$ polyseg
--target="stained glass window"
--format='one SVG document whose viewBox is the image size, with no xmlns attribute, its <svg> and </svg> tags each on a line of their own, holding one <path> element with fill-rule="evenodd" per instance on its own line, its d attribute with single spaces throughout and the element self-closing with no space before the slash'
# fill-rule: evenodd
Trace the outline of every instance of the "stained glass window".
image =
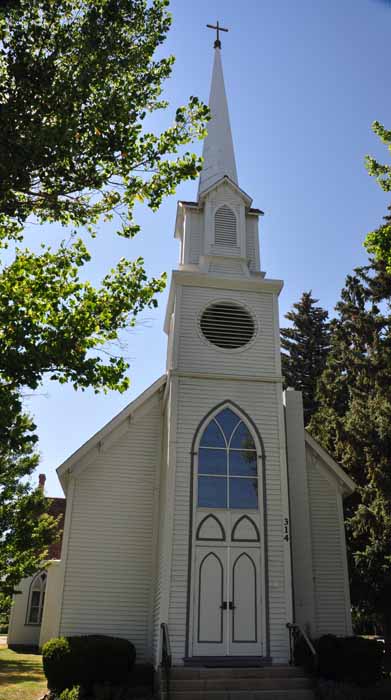
<svg viewBox="0 0 391 700">
<path fill-rule="evenodd" d="M 231 408 L 225 408 L 210 421 L 205 429 L 201 439 L 198 455 L 198 506 L 211 508 L 258 509 L 257 453 L 254 440 L 247 426 L 237 414 Z"/>
</svg>

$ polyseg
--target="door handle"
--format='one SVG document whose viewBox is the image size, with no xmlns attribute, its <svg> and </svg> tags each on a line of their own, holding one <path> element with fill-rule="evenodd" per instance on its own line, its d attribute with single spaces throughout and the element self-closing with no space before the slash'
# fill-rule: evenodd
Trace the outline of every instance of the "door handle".
<svg viewBox="0 0 391 700">
<path fill-rule="evenodd" d="M 229 610 L 235 610 L 236 606 L 234 605 L 232 601 L 230 601 L 229 604 Z"/>
<path fill-rule="evenodd" d="M 221 605 L 220 604 L 220 609 L 223 610 L 227 610 L 228 605 L 226 601 L 223 601 Z"/>
</svg>

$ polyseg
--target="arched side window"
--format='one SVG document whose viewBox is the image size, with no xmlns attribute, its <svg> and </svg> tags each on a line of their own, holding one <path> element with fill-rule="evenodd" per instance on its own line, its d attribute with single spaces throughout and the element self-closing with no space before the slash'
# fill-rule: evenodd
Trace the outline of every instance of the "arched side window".
<svg viewBox="0 0 391 700">
<path fill-rule="evenodd" d="M 253 509 L 258 509 L 258 483 L 257 452 L 255 443 L 250 431 L 239 415 L 226 406 L 209 423 L 206 427 L 201 438 L 198 451 L 198 506 L 210 508 Z"/>
<path fill-rule="evenodd" d="M 228 205 L 223 205 L 217 209 L 214 216 L 215 242 L 216 245 L 227 246 L 237 246 L 237 228 L 236 217 L 232 209 Z"/>
<path fill-rule="evenodd" d="M 34 624 L 41 625 L 44 604 L 46 587 L 47 573 L 45 572 L 39 572 L 34 578 L 30 586 L 30 590 L 27 614 L 27 624 Z"/>
</svg>

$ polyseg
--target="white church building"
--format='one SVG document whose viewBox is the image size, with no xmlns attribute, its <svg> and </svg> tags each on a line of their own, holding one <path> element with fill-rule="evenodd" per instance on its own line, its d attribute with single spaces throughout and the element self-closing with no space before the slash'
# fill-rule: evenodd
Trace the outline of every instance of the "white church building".
<svg viewBox="0 0 391 700">
<path fill-rule="evenodd" d="M 220 44 L 216 41 L 210 98 L 211 118 L 203 152 L 204 160 L 196 202 L 179 201 L 174 232 L 180 244 L 179 264 L 172 274 L 165 324 L 168 345 L 166 373 L 74 453 L 57 471 L 67 500 L 61 558 L 48 565 L 47 576 L 23 581 L 21 595 L 16 596 L 10 623 L 9 644 L 42 643 L 57 635 L 106 634 L 127 638 L 136 645 L 138 660 L 152 661 L 158 667 L 161 657 L 161 623 L 167 624 L 174 666 L 199 658 L 243 657 L 275 664 L 289 661 L 288 623 L 296 622 L 313 638 L 328 633 L 351 635 L 350 602 L 342 500 L 353 492 L 355 484 L 304 429 L 301 392 L 283 391 L 280 354 L 278 298 L 284 283 L 267 277 L 261 268 L 258 227 L 262 215 L 239 185 L 222 70 Z M 31 618 L 32 596 L 39 611 Z"/>
</svg>

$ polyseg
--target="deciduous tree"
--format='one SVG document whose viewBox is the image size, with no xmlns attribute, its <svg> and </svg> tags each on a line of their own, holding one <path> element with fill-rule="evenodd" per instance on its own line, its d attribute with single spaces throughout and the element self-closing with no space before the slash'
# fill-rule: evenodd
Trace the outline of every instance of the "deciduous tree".
<svg viewBox="0 0 391 700">
<path fill-rule="evenodd" d="M 391 206 L 388 206 L 389 214 L 383 217 L 384 223 L 376 229 L 368 234 L 365 240 L 365 245 L 369 253 L 374 255 L 378 261 L 384 261 L 389 272 L 391 272 Z M 366 166 L 370 175 L 374 177 L 382 189 L 387 193 L 391 192 L 391 165 L 383 164 L 379 163 L 374 157 L 366 156 Z M 383 125 L 375 120 L 372 127 L 376 134 L 387 147 L 391 153 L 391 131 L 386 129 Z"/>
<path fill-rule="evenodd" d="M 37 437 L 35 433 L 35 426 L 30 417 L 23 411 L 20 396 L 8 389 L 0 388 L 0 472 L 1 476 L 0 499 L 0 618 L 8 613 L 13 594 L 22 578 L 35 572 L 46 556 L 46 547 L 56 536 L 56 521 L 46 513 L 48 502 L 41 489 L 32 489 L 27 479 L 38 465 L 39 457 L 36 448 Z"/>
<path fill-rule="evenodd" d="M 36 389 L 44 377 L 73 384 L 74 388 L 115 389 L 123 392 L 129 385 L 126 361 L 110 344 L 118 341 L 120 330 L 133 324 L 140 311 L 156 304 L 156 294 L 163 289 L 166 277 L 147 279 L 143 260 L 121 259 L 96 288 L 85 278 L 84 267 L 91 257 L 85 239 L 90 235 L 106 235 L 102 223 L 112 219 L 118 234 L 130 239 L 139 229 L 133 213 L 136 202 L 143 202 L 154 210 L 184 179 L 197 177 L 201 160 L 183 147 L 204 135 L 209 110 L 195 97 L 174 112 L 172 124 L 158 133 L 152 126 L 160 109 L 163 123 L 168 105 L 162 98 L 162 85 L 171 73 L 174 58 L 160 52 L 171 23 L 166 0 L 10 0 L 0 5 L 0 247 L 12 249 L 0 264 L 0 391 L 1 397 L 0 426 L 0 514 L 0 595 L 6 603 L 19 580 L 39 565 L 54 527 L 44 515 L 44 498 L 20 481 L 31 474 L 37 462 L 33 424 L 23 411 L 20 392 Z M 22 246 L 26 225 L 56 222 L 72 229 L 70 241 L 54 248 L 44 244 L 38 254 Z"/>
</svg>

